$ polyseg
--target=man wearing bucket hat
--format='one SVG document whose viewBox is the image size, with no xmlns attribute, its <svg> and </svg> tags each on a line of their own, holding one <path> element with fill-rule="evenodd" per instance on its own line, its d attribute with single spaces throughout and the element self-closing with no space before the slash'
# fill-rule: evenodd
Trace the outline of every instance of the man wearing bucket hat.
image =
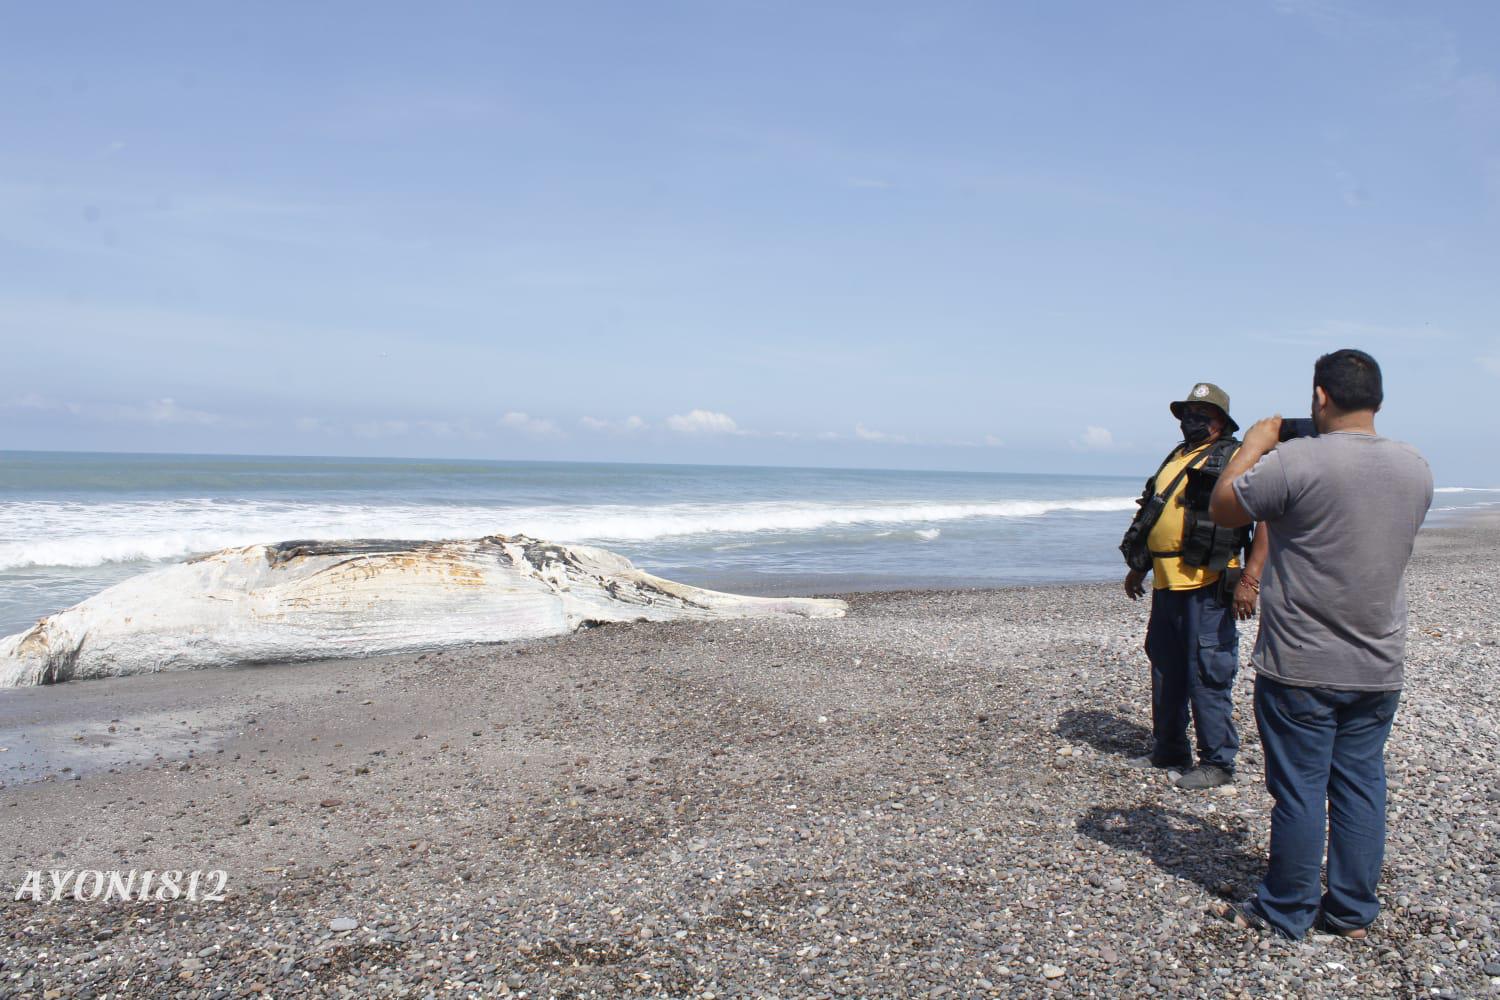
<svg viewBox="0 0 1500 1000">
<path fill-rule="evenodd" d="M 1232 716 L 1232 690 L 1238 667 L 1238 620 L 1254 613 L 1267 540 L 1259 531 L 1251 544 L 1247 528 L 1229 529 L 1214 524 L 1207 510 L 1214 485 L 1238 447 L 1228 393 L 1213 383 L 1199 382 L 1181 399 L 1170 403 L 1184 438 L 1147 482 L 1137 515 L 1120 547 L 1130 567 L 1124 589 L 1133 600 L 1143 596 L 1146 573 L 1153 576 L 1153 595 L 1145 645 L 1152 670 L 1153 745 L 1150 753 L 1131 762 L 1137 766 L 1179 769 L 1178 787 L 1190 790 L 1207 789 L 1231 782 L 1239 743 Z M 1196 767 L 1187 733 L 1190 713 L 1198 747 Z M 1238 558 L 1248 544 L 1251 550 L 1243 571 Z"/>
</svg>

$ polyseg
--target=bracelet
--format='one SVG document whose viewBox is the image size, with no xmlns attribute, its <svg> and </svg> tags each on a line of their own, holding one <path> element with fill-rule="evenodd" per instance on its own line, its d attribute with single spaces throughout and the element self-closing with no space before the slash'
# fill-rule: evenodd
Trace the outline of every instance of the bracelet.
<svg viewBox="0 0 1500 1000">
<path fill-rule="evenodd" d="M 1242 586 L 1247 586 L 1253 591 L 1257 593 L 1260 589 L 1258 580 L 1248 574 L 1242 574 L 1239 583 Z"/>
</svg>

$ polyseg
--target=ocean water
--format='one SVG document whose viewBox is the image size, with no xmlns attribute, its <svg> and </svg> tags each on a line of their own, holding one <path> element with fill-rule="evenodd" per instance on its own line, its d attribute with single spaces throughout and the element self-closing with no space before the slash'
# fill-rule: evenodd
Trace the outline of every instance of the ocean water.
<svg viewBox="0 0 1500 1000">
<path fill-rule="evenodd" d="M 1110 477 L 662 465 L 0 452 L 0 635 L 16 632 L 127 577 L 192 555 L 231 546 L 309 538 L 462 538 L 501 533 L 600 545 L 620 552 L 648 571 L 693 584 L 752 593 L 808 594 L 850 590 L 1112 579 L 1122 571 L 1117 546 L 1144 477 Z M 1450 488 L 1433 506 L 1454 509 L 1500 502 L 1500 492 Z"/>
</svg>

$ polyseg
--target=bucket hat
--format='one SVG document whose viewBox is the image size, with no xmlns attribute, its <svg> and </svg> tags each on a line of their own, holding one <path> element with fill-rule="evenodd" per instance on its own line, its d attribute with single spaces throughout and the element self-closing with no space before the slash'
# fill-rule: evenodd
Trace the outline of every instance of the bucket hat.
<svg viewBox="0 0 1500 1000">
<path fill-rule="evenodd" d="M 1169 406 L 1175 418 L 1181 419 L 1184 407 L 1189 404 L 1199 403 L 1212 405 L 1220 411 L 1226 422 L 1226 430 L 1232 434 L 1240 428 L 1229 414 L 1230 397 L 1222 388 L 1210 382 L 1201 382 L 1194 385 L 1185 399 L 1173 401 Z"/>
</svg>

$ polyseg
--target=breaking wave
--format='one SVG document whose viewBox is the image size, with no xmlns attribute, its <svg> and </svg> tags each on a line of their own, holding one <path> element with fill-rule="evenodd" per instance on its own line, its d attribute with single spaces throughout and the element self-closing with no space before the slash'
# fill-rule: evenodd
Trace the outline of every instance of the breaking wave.
<svg viewBox="0 0 1500 1000">
<path fill-rule="evenodd" d="M 82 503 L 63 501 L 17 501 L 0 503 L 0 571 L 38 567 L 88 567 L 116 563 L 165 561 L 223 548 L 294 539 L 381 538 L 446 539 L 520 533 L 570 543 L 639 543 L 674 537 L 811 532 L 847 526 L 899 527 L 926 541 L 938 538 L 939 528 L 917 526 L 970 519 L 1042 517 L 1061 512 L 1115 512 L 1135 509 L 1134 497 L 963 502 L 936 502 L 669 504 L 654 506 L 601 505 L 512 507 L 473 505 L 383 505 L 192 499 Z"/>
</svg>

